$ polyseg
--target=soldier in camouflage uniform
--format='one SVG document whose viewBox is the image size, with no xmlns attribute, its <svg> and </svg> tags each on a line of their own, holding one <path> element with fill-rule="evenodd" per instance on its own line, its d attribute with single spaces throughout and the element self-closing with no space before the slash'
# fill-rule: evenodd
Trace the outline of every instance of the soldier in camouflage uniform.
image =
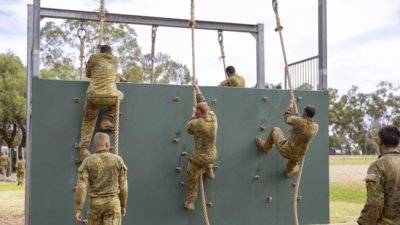
<svg viewBox="0 0 400 225">
<path fill-rule="evenodd" d="M 288 139 L 286 139 L 281 129 L 276 127 L 273 128 L 269 136 L 265 142 L 259 137 L 256 138 L 256 143 L 260 151 L 268 152 L 272 149 L 274 144 L 276 146 L 279 152 L 284 158 L 288 159 L 287 168 L 285 175 L 288 178 L 299 171 L 298 163 L 305 155 L 310 143 L 318 132 L 318 124 L 314 123 L 313 119 L 312 119 L 316 111 L 314 106 L 310 105 L 306 106 L 303 113 L 303 120 L 297 112 L 293 117 L 292 113 L 292 109 L 297 100 L 292 100 L 289 106 L 285 112 L 284 119 L 286 123 L 292 126 L 292 130 Z"/>
<path fill-rule="evenodd" d="M 110 139 L 108 135 L 104 133 L 97 133 L 94 138 L 94 144 L 97 150 L 92 156 L 85 158 L 79 169 L 78 182 L 75 198 L 75 218 L 78 223 L 82 223 L 82 216 L 81 211 L 85 203 L 88 184 L 90 184 L 89 194 L 90 198 L 89 202 L 88 219 L 88 225 L 117 225 L 121 224 L 121 216 L 124 216 L 126 212 L 126 205 L 128 196 L 127 175 L 127 169 L 121 157 L 109 152 L 110 144 Z"/>
<path fill-rule="evenodd" d="M 193 84 L 193 88 L 197 94 L 197 107 L 193 107 L 193 113 L 189 123 L 187 125 L 187 133 L 193 135 L 195 140 L 195 147 L 190 159 L 187 167 L 188 179 L 187 201 L 185 203 L 185 207 L 189 210 L 194 210 L 194 203 L 197 198 L 198 186 L 198 180 L 204 167 L 207 169 L 203 175 L 205 178 L 214 179 L 215 177 L 212 170 L 214 160 L 217 158 L 217 150 L 215 145 L 217 134 L 217 130 L 218 126 L 217 122 L 217 118 L 215 114 L 207 104 L 205 99 L 197 85 Z"/>
<path fill-rule="evenodd" d="M 115 130 L 115 125 L 109 121 L 116 115 L 116 111 L 117 95 L 120 103 L 124 97 L 122 92 L 117 90 L 116 82 L 117 78 L 116 74 L 118 67 L 118 58 L 111 54 L 111 46 L 103 45 L 100 50 L 101 54 L 92 54 L 86 66 L 86 76 L 92 79 L 86 94 L 86 101 L 84 107 L 84 113 L 82 121 L 81 138 L 79 145 L 80 151 L 80 155 L 76 162 L 79 163 L 86 157 L 90 155 L 90 152 L 88 151 L 99 113 L 100 108 L 103 106 L 108 106 L 107 110 L 104 114 L 100 126 L 100 130 Z"/>
<path fill-rule="evenodd" d="M 0 160 L 2 171 L 3 177 L 8 177 L 10 175 L 8 171 L 10 163 L 10 159 L 9 158 L 6 154 L 5 151 L 1 157 L 0 156 Z"/>
<path fill-rule="evenodd" d="M 385 126 L 379 130 L 378 134 L 379 140 L 379 149 L 381 153 L 377 161 L 371 164 L 368 170 L 366 178 L 365 177 L 367 192 L 367 200 L 359 218 L 357 222 L 361 225 L 396 225 L 400 224 L 400 154 L 397 148 L 398 148 L 400 136 L 400 130 L 395 126 Z"/>
<path fill-rule="evenodd" d="M 229 66 L 226 68 L 226 72 L 227 74 L 229 79 L 228 80 L 224 80 L 219 86 L 237 87 L 245 87 L 245 81 L 243 77 L 237 74 L 236 73 L 235 69 L 233 66 Z"/>
<path fill-rule="evenodd" d="M 22 156 L 19 156 L 19 160 L 16 164 L 15 167 L 17 170 L 17 176 L 18 184 L 16 185 L 20 185 L 23 186 L 25 178 L 25 170 L 26 164 L 25 160 L 22 160 Z"/>
</svg>

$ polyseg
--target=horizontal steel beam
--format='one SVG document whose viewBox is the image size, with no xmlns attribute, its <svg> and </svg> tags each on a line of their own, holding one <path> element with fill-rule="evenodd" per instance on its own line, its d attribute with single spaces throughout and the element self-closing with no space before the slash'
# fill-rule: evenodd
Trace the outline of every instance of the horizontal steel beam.
<svg viewBox="0 0 400 225">
<path fill-rule="evenodd" d="M 131 15 L 120 14 L 106 13 L 106 22 L 124 23 L 128 24 L 151 25 L 155 25 L 169 27 L 185 28 L 189 28 L 188 24 L 188 20 L 182 19 L 165 18 Z M 41 17 L 44 18 L 71 19 L 81 20 L 98 21 L 98 17 L 97 12 L 82 11 L 70 10 L 54 9 L 48 8 L 41 8 Z M 220 30 L 238 32 L 243 32 L 258 33 L 258 25 L 247 24 L 227 23 L 220 22 L 202 21 L 196 20 L 196 29 L 215 30 Z"/>
</svg>

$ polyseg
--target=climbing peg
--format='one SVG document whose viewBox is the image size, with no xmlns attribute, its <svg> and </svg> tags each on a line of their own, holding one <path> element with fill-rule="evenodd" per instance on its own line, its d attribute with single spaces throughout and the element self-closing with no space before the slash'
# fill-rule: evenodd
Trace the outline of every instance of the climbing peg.
<svg viewBox="0 0 400 225">
<path fill-rule="evenodd" d="M 207 203 L 207 205 L 208 207 L 212 207 L 214 205 L 212 204 L 214 203 L 211 202 Z"/>
<path fill-rule="evenodd" d="M 73 187 L 73 191 L 76 192 L 77 188 L 78 187 Z"/>
<path fill-rule="evenodd" d="M 180 184 L 180 186 L 184 186 L 186 184 L 182 181 Z"/>
<path fill-rule="evenodd" d="M 215 166 L 214 169 L 216 171 L 220 168 L 217 166 Z"/>
<path fill-rule="evenodd" d="M 182 156 L 186 156 L 187 154 L 187 152 L 182 152 L 181 154 Z"/>
<path fill-rule="evenodd" d="M 297 201 L 299 201 L 303 198 L 300 196 L 299 196 L 297 197 Z"/>
<path fill-rule="evenodd" d="M 176 171 L 180 173 L 182 172 L 182 168 L 178 167 L 176 167 Z"/>
<path fill-rule="evenodd" d="M 122 112 L 120 112 L 119 114 L 120 118 L 122 116 Z"/>
<path fill-rule="evenodd" d="M 268 97 L 264 97 L 264 102 L 267 102 L 268 101 Z"/>
<path fill-rule="evenodd" d="M 294 186 L 292 187 L 296 187 L 296 183 L 291 184 Z"/>
<path fill-rule="evenodd" d="M 84 224 L 88 224 L 88 220 L 84 220 L 82 221 Z"/>
<path fill-rule="evenodd" d="M 75 144 L 75 147 L 76 149 L 80 147 L 79 146 L 76 142 Z"/>
<path fill-rule="evenodd" d="M 297 100 L 299 103 L 302 99 L 302 97 L 298 97 Z"/>
<path fill-rule="evenodd" d="M 74 97 L 74 102 L 77 103 L 79 102 L 79 98 L 77 96 L 75 99 Z"/>
<path fill-rule="evenodd" d="M 257 180 L 261 178 L 259 177 L 261 176 L 257 175 L 253 178 Z"/>
<path fill-rule="evenodd" d="M 179 97 L 175 97 L 174 100 L 176 102 L 180 101 L 179 100 Z"/>
<path fill-rule="evenodd" d="M 174 142 L 178 143 L 179 141 L 179 137 L 178 139 L 174 139 L 173 138 Z"/>
<path fill-rule="evenodd" d="M 272 197 L 270 195 L 268 198 L 268 202 L 271 203 L 272 201 Z"/>
<path fill-rule="evenodd" d="M 112 146 L 110 146 L 109 150 L 110 152 L 114 150 L 114 147 Z"/>
<path fill-rule="evenodd" d="M 211 101 L 213 102 L 211 103 L 216 104 L 217 100 L 216 99 Z"/>
<path fill-rule="evenodd" d="M 265 130 L 265 126 L 263 125 L 260 127 L 261 131 L 264 131 Z"/>
</svg>

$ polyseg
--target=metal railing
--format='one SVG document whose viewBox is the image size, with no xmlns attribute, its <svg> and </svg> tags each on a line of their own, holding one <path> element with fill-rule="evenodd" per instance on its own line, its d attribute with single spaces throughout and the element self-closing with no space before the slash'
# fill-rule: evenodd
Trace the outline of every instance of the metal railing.
<svg viewBox="0 0 400 225">
<path fill-rule="evenodd" d="M 289 64 L 289 71 L 291 79 L 292 86 L 294 90 L 318 90 L 319 82 L 319 56 L 315 56 L 293 63 Z M 285 89 L 289 89 L 288 81 L 286 73 L 286 70 L 284 70 Z"/>
</svg>

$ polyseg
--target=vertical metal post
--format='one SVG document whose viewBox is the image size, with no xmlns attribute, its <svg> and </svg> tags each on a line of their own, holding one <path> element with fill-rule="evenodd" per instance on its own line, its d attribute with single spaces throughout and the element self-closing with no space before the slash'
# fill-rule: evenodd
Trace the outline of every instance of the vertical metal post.
<svg viewBox="0 0 400 225">
<path fill-rule="evenodd" d="M 257 42 L 256 46 L 257 50 L 256 52 L 257 56 L 257 84 L 256 88 L 262 89 L 265 88 L 265 57 L 264 52 L 265 48 L 264 43 L 264 24 L 258 24 L 258 33 L 256 42 Z"/>
<path fill-rule="evenodd" d="M 284 69 L 284 82 L 285 80 L 284 86 L 285 84 L 284 88 L 286 91 L 287 87 L 287 75 L 285 67 Z"/>
<path fill-rule="evenodd" d="M 20 161 L 19 160 L 19 147 L 17 147 L 16 154 L 16 162 Z"/>
<path fill-rule="evenodd" d="M 32 66 L 33 74 L 32 72 L 33 77 L 39 77 L 40 70 L 39 67 L 40 60 L 39 62 L 40 50 L 40 19 L 41 21 L 40 12 L 41 0 L 34 0 L 33 13 L 33 41 L 32 62 Z"/>
<path fill-rule="evenodd" d="M 319 90 L 326 90 L 328 89 L 327 78 L 327 0 L 318 0 L 318 33 L 319 59 Z"/>
<path fill-rule="evenodd" d="M 9 166 L 10 176 L 12 175 L 12 163 L 13 165 L 12 156 L 12 148 L 9 148 L 9 152 L 10 164 Z"/>
</svg>

